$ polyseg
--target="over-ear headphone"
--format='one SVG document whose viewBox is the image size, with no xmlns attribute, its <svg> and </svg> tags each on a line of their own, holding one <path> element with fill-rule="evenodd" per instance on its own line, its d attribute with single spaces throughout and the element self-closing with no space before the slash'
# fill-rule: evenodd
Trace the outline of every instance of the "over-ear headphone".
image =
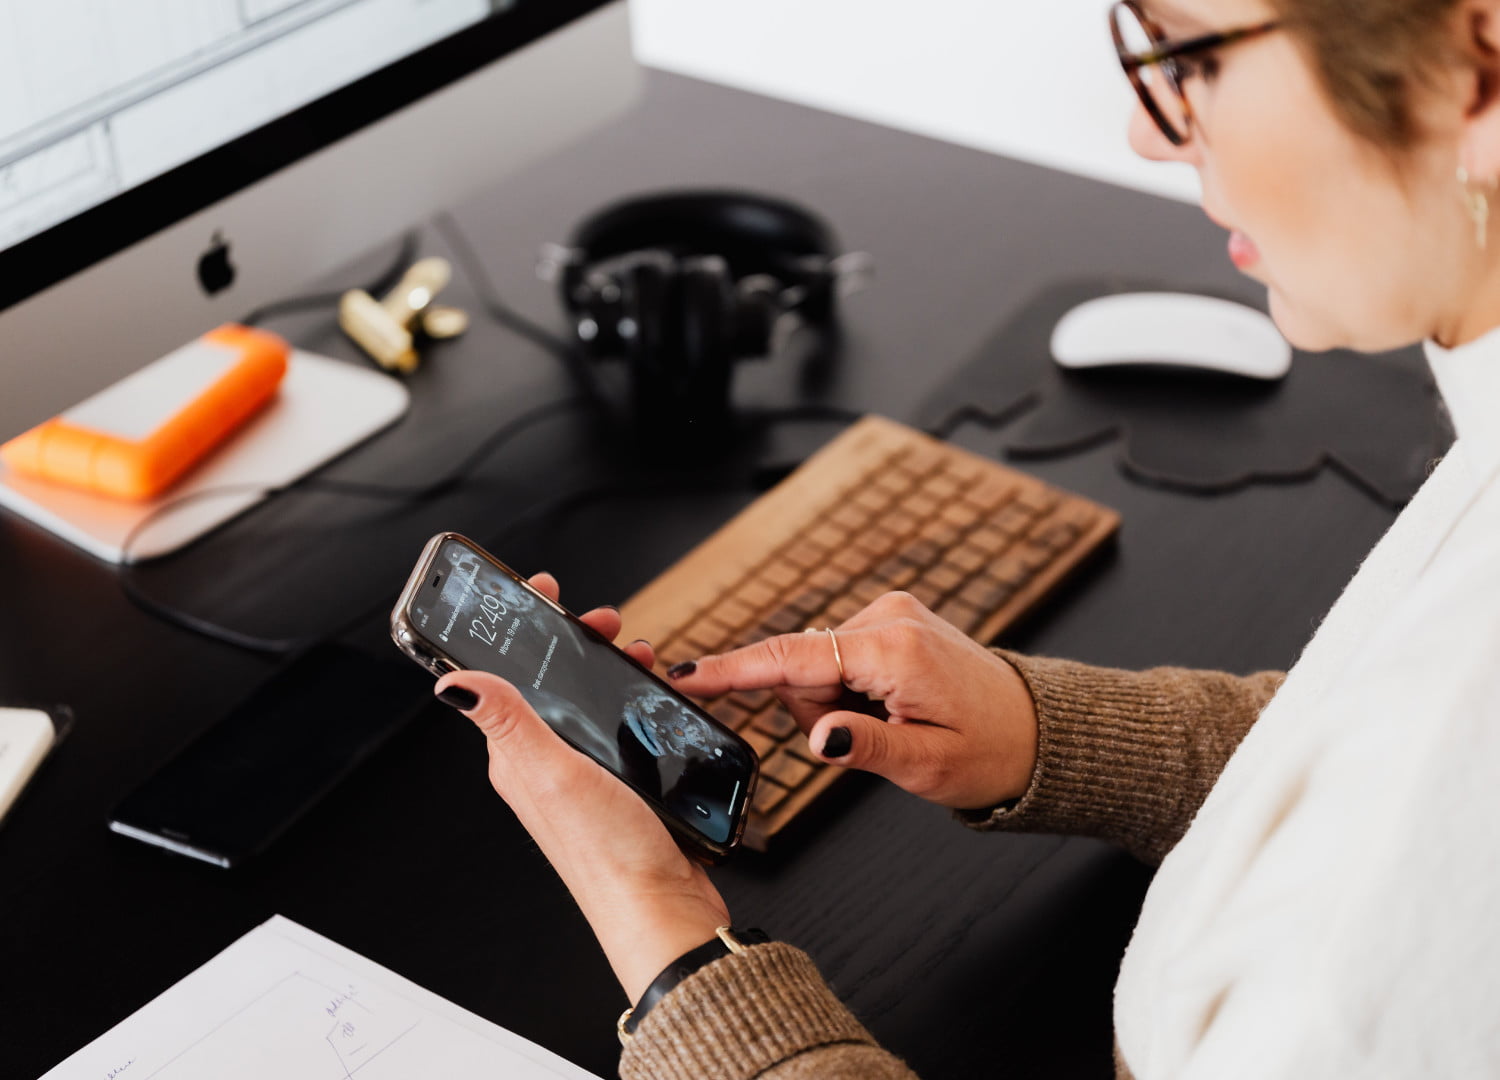
<svg viewBox="0 0 1500 1080">
<path fill-rule="evenodd" d="M 611 204 L 580 222 L 567 244 L 544 247 L 541 274 L 559 285 L 561 299 L 584 354 L 597 359 L 623 359 L 629 363 L 634 417 L 642 433 L 674 433 L 711 430 L 727 419 L 733 362 L 771 355 L 798 325 L 831 326 L 839 296 L 867 272 L 868 256 L 840 254 L 832 229 L 813 213 L 781 200 L 742 192 L 686 191 L 638 196 Z"/>
</svg>

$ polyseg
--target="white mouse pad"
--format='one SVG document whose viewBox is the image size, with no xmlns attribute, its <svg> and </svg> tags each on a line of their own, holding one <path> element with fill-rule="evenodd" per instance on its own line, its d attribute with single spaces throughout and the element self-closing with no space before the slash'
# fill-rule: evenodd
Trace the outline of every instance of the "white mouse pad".
<svg viewBox="0 0 1500 1080">
<path fill-rule="evenodd" d="M 173 552 L 264 499 L 263 489 L 282 486 L 302 477 L 397 421 L 410 406 L 407 388 L 390 376 L 296 349 L 275 400 L 173 488 L 156 500 L 141 502 L 118 501 L 62 487 L 0 469 L 0 504 L 107 562 L 126 562 L 125 541 L 147 518 L 165 505 L 225 487 L 236 490 L 192 500 L 154 520 L 131 545 L 129 561 L 140 561 Z"/>
</svg>

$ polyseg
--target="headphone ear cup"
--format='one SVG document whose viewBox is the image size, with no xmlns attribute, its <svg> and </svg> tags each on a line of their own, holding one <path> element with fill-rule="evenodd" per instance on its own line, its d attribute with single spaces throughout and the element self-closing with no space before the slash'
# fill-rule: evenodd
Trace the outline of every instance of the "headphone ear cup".
<svg viewBox="0 0 1500 1080">
<path fill-rule="evenodd" d="M 677 314 L 677 270 L 675 261 L 666 256 L 641 258 L 632 262 L 622 275 L 622 323 L 620 335 L 625 345 L 624 355 L 630 369 L 634 414 L 646 431 L 658 427 L 671 417 L 662 411 L 670 407 L 680 367 L 680 332 Z"/>
<path fill-rule="evenodd" d="M 717 424 L 727 418 L 730 384 L 734 359 L 735 299 L 728 265 L 722 258 L 704 257 L 685 263 L 679 278 L 679 306 L 681 331 L 682 397 L 689 419 L 697 423 Z"/>
</svg>

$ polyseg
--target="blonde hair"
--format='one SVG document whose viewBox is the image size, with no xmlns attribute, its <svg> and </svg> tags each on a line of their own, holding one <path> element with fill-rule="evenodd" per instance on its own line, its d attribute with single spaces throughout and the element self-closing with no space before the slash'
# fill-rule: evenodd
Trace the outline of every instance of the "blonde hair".
<svg viewBox="0 0 1500 1080">
<path fill-rule="evenodd" d="M 1421 89 L 1431 87 L 1433 75 L 1457 58 L 1451 44 L 1450 25 L 1461 0 L 1271 0 L 1290 30 L 1307 46 L 1326 91 L 1352 131 L 1383 148 L 1398 152 L 1413 148 L 1422 137 L 1418 106 Z"/>
</svg>

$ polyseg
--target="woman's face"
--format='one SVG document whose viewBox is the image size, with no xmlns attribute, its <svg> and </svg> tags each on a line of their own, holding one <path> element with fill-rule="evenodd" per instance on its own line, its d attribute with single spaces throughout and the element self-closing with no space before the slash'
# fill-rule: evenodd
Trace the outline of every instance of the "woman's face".
<svg viewBox="0 0 1500 1080">
<path fill-rule="evenodd" d="M 1431 336 L 1453 337 L 1474 288 L 1478 249 L 1455 176 L 1462 134 L 1457 105 L 1446 113 L 1437 99 L 1422 113 L 1428 137 L 1397 169 L 1389 156 L 1349 130 L 1328 100 L 1309 57 L 1291 31 L 1283 29 L 1222 48 L 1211 56 L 1208 71 L 1190 76 L 1185 89 L 1195 117 L 1188 145 L 1174 148 L 1139 106 L 1131 124 L 1131 145 L 1146 158 L 1190 162 L 1201 175 L 1205 212 L 1230 231 L 1229 255 L 1243 272 L 1268 286 L 1272 317 L 1291 343 L 1310 352 L 1344 346 L 1372 352 L 1394 348 Z M 1278 15 L 1264 0 L 1145 0 L 1143 5 L 1171 40 L 1262 23 Z M 1461 91 L 1456 78 L 1450 98 Z"/>
</svg>

